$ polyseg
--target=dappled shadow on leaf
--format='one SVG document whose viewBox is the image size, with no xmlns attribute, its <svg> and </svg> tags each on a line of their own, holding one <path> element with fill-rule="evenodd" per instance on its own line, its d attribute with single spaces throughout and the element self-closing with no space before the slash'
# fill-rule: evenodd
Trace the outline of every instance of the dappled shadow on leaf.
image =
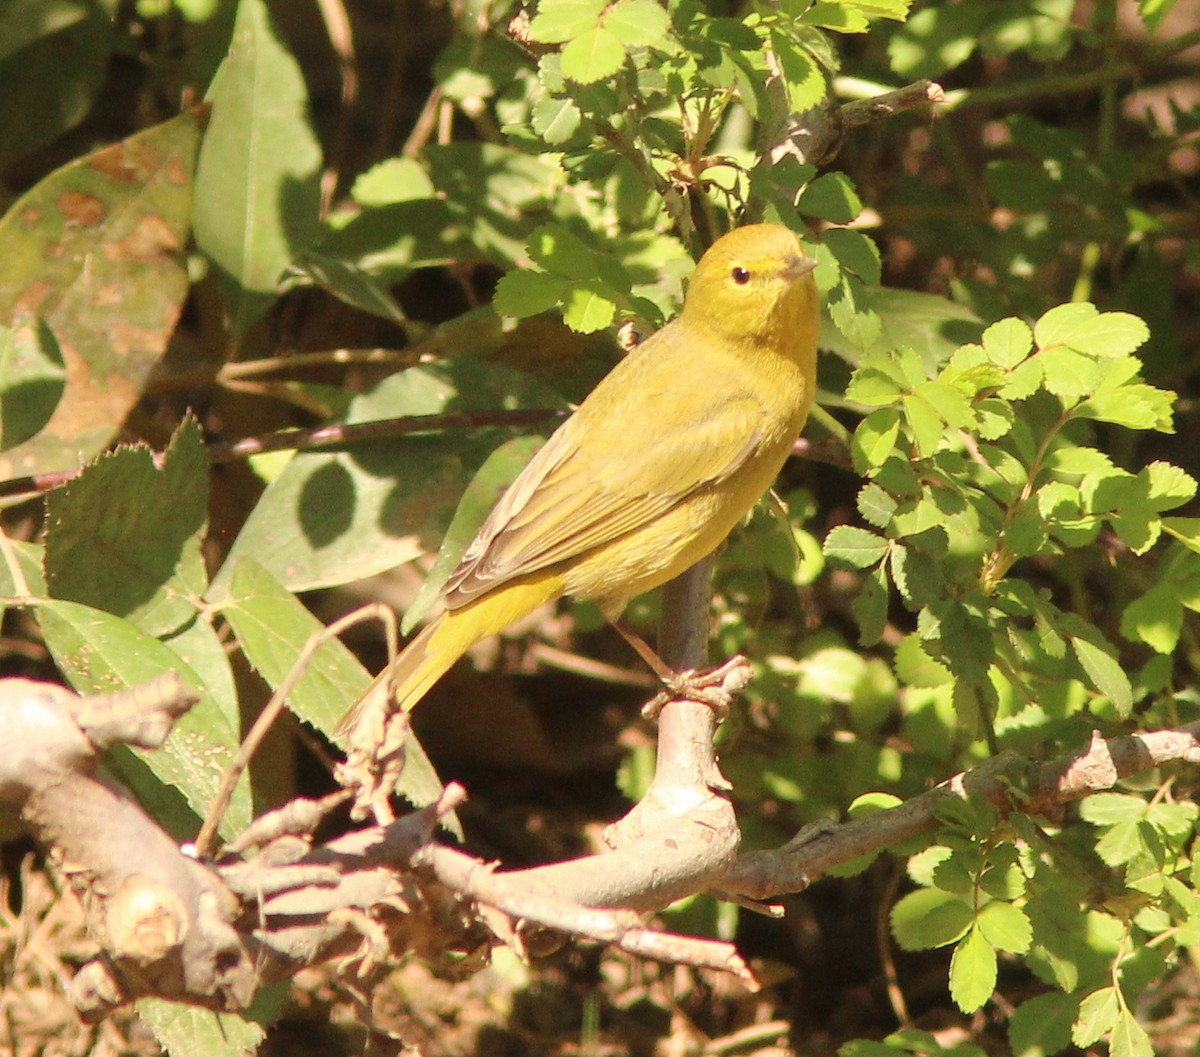
<svg viewBox="0 0 1200 1057">
<path fill-rule="evenodd" d="M 64 382 L 43 379 L 24 383 L 13 387 L 4 392 L 0 399 L 0 450 L 6 450 L 35 436 L 49 420 L 63 393 L 65 386 Z"/>
<path fill-rule="evenodd" d="M 351 527 L 355 502 L 355 490 L 353 482 L 345 467 L 336 462 L 325 462 L 304 482 L 299 496 L 298 511 L 301 527 L 312 546 L 320 547 L 333 542 Z"/>
</svg>

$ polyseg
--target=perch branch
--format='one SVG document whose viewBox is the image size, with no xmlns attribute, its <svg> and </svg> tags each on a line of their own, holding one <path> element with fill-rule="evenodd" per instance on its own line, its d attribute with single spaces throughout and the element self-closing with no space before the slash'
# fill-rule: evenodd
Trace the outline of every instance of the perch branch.
<svg viewBox="0 0 1200 1057">
<path fill-rule="evenodd" d="M 977 768 L 962 773 L 906 803 L 842 825 L 832 825 L 810 839 L 795 840 L 779 850 L 751 852 L 741 857 L 720 883 L 720 894 L 745 899 L 762 900 L 800 891 L 834 867 L 864 855 L 874 854 L 937 826 L 936 812 L 940 802 L 949 797 L 982 796 L 1004 809 L 1035 815 L 1054 815 L 1063 805 L 1098 791 L 1112 788 L 1119 780 L 1169 762 L 1200 762 L 1200 722 L 1179 728 L 1139 733 L 1107 740 L 1094 731 L 1090 744 L 1078 754 L 1036 765 L 1010 752 L 1003 753 Z"/>
</svg>

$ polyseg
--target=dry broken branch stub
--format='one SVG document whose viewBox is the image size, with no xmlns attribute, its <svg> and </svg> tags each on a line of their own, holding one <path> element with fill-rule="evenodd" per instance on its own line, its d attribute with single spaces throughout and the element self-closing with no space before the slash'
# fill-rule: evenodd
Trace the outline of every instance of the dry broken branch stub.
<svg viewBox="0 0 1200 1057">
<path fill-rule="evenodd" d="M 113 1006 L 137 995 L 178 996 L 215 1008 L 243 1008 L 253 996 L 258 984 L 252 951 L 236 928 L 241 902 L 208 868 L 184 856 L 168 835 L 99 767 L 99 750 L 79 723 L 80 716 L 104 731 L 102 741 L 117 739 L 120 731 L 137 743 L 154 731 L 167 730 L 190 700 L 176 680 L 155 685 L 145 693 L 114 695 L 88 703 L 61 687 L 16 679 L 0 682 L 0 728 L 7 740 L 0 795 L 20 816 L 83 903 L 89 930 L 102 954 L 82 972 L 71 996 L 85 1019 L 101 1019 Z"/>
</svg>

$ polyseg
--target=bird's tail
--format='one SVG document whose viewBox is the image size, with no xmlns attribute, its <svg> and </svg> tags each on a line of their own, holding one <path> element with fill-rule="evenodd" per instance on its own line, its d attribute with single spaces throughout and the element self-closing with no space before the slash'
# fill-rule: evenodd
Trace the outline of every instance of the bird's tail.
<svg viewBox="0 0 1200 1057">
<path fill-rule="evenodd" d="M 390 670 L 385 668 L 340 721 L 334 734 L 340 736 L 350 732 L 369 703 L 379 694 L 386 693 L 389 685 L 394 686 L 396 702 L 403 711 L 410 711 L 469 648 L 484 637 L 497 633 L 509 624 L 531 612 L 539 605 L 562 594 L 561 584 L 556 577 L 512 586 L 457 610 L 443 612 L 431 622 L 405 647 Z"/>
</svg>

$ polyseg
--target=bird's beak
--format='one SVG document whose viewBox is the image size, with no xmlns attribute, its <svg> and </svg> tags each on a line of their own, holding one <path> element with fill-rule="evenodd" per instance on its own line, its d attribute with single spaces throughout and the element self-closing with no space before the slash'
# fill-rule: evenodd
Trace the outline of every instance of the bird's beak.
<svg viewBox="0 0 1200 1057">
<path fill-rule="evenodd" d="M 789 279 L 797 279 L 812 272 L 817 266 L 816 260 L 812 258 L 789 254 L 784 271 L 785 277 Z"/>
</svg>

